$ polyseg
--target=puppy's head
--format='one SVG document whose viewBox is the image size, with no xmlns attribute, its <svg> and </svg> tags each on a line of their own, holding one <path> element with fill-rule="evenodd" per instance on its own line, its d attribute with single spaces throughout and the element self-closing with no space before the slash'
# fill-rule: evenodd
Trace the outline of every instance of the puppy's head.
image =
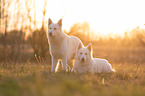
<svg viewBox="0 0 145 96">
<path fill-rule="evenodd" d="M 76 54 L 76 59 L 83 63 L 84 63 L 92 57 L 92 44 L 90 42 L 86 47 L 82 47 L 84 46 L 80 43 L 78 47 L 77 56 Z"/>
<path fill-rule="evenodd" d="M 47 35 L 50 37 L 54 37 L 59 34 L 62 28 L 62 19 L 60 19 L 57 23 L 53 23 L 51 19 L 49 17 L 48 22 L 48 30 Z"/>
</svg>

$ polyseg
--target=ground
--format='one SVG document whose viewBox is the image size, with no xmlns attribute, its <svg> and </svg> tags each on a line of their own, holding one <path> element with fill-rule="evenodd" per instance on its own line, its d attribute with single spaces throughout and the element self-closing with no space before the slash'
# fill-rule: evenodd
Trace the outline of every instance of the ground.
<svg viewBox="0 0 145 96">
<path fill-rule="evenodd" d="M 46 62 L 27 62 L 21 63 L 7 62 L 5 63 L 1 62 L 0 65 L 0 96 L 145 96 L 145 71 L 144 52 L 145 51 L 141 50 L 130 51 L 130 53 L 125 53 L 129 51 L 124 52 L 124 53 L 120 50 L 118 50 L 122 52 L 117 56 L 114 51 L 110 54 L 109 51 L 104 51 L 107 55 L 105 55 L 106 57 L 111 63 L 114 69 L 116 69 L 116 73 L 102 74 L 103 73 L 97 74 L 83 74 L 65 73 L 61 72 L 55 73 L 51 73 L 51 65 Z M 98 56 L 95 52 L 93 56 Z M 101 55 L 100 51 L 97 53 Z M 128 58 L 127 60 L 122 58 Z M 110 55 L 108 56 L 108 52 Z M 127 55 L 122 55 L 125 54 Z"/>
<path fill-rule="evenodd" d="M 19 64 L 14 64 L 8 65 L 0 64 L 0 96 L 83 96 L 97 96 L 95 95 L 102 96 L 145 96 L 145 64 L 140 66 L 136 65 L 125 65 L 119 64 L 115 65 L 113 64 L 114 68 L 118 71 L 116 73 L 104 74 L 84 74 L 64 73 L 60 72 L 56 73 L 51 73 L 50 70 L 51 69 L 49 65 L 42 63 L 33 63 L 23 64 L 17 63 Z"/>
</svg>

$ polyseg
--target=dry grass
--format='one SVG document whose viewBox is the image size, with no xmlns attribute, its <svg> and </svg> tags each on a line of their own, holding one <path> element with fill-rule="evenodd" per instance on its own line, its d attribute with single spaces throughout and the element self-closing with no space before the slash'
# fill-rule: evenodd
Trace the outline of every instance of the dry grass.
<svg viewBox="0 0 145 96">
<path fill-rule="evenodd" d="M 117 51 L 117 49 L 106 49 L 96 47 L 94 51 L 94 56 L 96 57 L 100 57 L 108 59 L 117 72 L 116 73 L 104 74 L 84 74 L 64 73 L 60 72 L 56 73 L 52 73 L 50 72 L 51 68 L 50 64 L 44 63 L 46 62 L 36 63 L 32 62 L 18 63 L 7 63 L 9 64 L 0 63 L 0 96 L 145 96 L 145 57 L 144 53 L 145 53 L 144 49 L 141 50 L 121 49 Z"/>
</svg>

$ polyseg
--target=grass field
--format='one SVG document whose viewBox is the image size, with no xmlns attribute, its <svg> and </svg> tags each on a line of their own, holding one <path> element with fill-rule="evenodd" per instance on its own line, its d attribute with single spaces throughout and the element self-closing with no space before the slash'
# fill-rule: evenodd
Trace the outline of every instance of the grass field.
<svg viewBox="0 0 145 96">
<path fill-rule="evenodd" d="M 145 51 L 143 50 L 127 50 L 122 49 L 118 51 L 111 49 L 106 50 L 102 48 L 95 48 L 94 56 L 98 57 L 101 56 L 109 60 L 113 67 L 117 71 L 116 73 L 104 74 L 84 74 L 64 73 L 60 72 L 56 73 L 52 73 L 50 72 L 51 68 L 51 65 L 45 62 L 35 63 L 36 62 L 15 63 L 11 62 L 7 63 L 0 63 L 0 96 L 145 96 Z"/>
</svg>

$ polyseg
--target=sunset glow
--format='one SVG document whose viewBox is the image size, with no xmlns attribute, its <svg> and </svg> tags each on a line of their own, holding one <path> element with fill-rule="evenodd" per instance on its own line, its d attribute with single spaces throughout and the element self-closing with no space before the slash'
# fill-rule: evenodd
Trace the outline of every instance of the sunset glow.
<svg viewBox="0 0 145 96">
<path fill-rule="evenodd" d="M 143 1 L 137 0 L 123 0 L 119 1 L 115 0 L 48 0 L 47 4 L 47 8 L 46 19 L 48 18 L 52 18 L 55 22 L 61 18 L 63 18 L 63 29 L 69 30 L 70 27 L 75 23 L 87 21 L 90 25 L 91 29 L 94 30 L 95 33 L 107 34 L 113 33 L 123 35 L 125 31 L 127 31 L 131 29 L 131 28 L 135 28 L 136 26 L 140 26 L 144 27 L 145 19 L 145 5 L 144 7 L 145 2 L 142 0 Z M 37 0 L 37 4 L 39 3 L 40 5 L 40 0 Z M 39 8 L 38 5 L 37 8 Z"/>
<path fill-rule="evenodd" d="M 77 23 L 88 22 L 90 26 L 91 30 L 93 30 L 94 33 L 98 35 L 104 35 L 113 34 L 124 35 L 124 32 L 128 31 L 139 26 L 143 28 L 145 28 L 145 8 L 144 4 L 145 4 L 144 0 L 119 0 L 121 1 L 115 0 L 47 0 L 47 2 L 44 0 L 35 0 L 36 18 L 37 23 L 37 27 L 40 28 L 43 16 L 42 11 L 44 7 L 44 3 L 47 3 L 46 9 L 45 22 L 45 26 L 47 26 L 46 23 L 47 25 L 48 18 L 50 18 L 55 22 L 56 22 L 61 18 L 63 18 L 63 29 L 69 31 L 70 27 L 74 24 Z M 31 15 L 33 18 L 34 13 L 32 9 Z M 34 20 L 34 18 L 31 19 Z"/>
</svg>

